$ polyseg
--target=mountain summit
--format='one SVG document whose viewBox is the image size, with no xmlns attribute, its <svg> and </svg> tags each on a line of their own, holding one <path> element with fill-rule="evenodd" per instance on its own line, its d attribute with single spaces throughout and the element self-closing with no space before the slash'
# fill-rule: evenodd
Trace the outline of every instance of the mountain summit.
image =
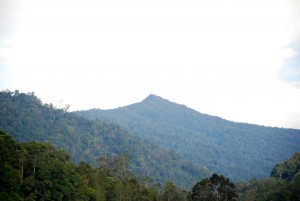
<svg viewBox="0 0 300 201">
<path fill-rule="evenodd" d="M 150 95 L 146 97 L 143 101 L 143 102 L 152 101 L 160 101 L 167 100 L 162 98 L 162 97 L 152 94 L 150 94 Z"/>
<path fill-rule="evenodd" d="M 203 114 L 187 107 L 167 100 L 152 94 L 140 102 L 116 109 L 108 110 L 91 109 L 93 110 L 74 112 L 78 115 L 91 119 L 104 119 L 118 124 L 125 128 L 135 135 L 151 141 L 158 146 L 162 147 L 174 152 L 182 157 L 182 159 L 198 164 L 204 165 L 210 169 L 223 174 L 237 181 L 246 180 L 253 178 L 263 178 L 268 176 L 272 168 L 275 164 L 287 159 L 295 152 L 300 150 L 300 130 L 268 127 L 242 123 L 237 123 L 225 120 L 219 117 Z"/>
</svg>

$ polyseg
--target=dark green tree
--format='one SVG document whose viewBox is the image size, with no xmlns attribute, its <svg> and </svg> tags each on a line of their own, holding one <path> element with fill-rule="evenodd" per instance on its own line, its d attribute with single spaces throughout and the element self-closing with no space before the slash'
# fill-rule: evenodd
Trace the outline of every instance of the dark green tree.
<svg viewBox="0 0 300 201">
<path fill-rule="evenodd" d="M 26 143 L 20 143 L 16 142 L 9 136 L 1 131 L 0 132 L 0 200 L 89 200 L 93 197 L 93 190 L 89 188 L 84 178 L 75 172 L 76 165 L 70 162 L 70 156 L 64 151 L 55 149 L 51 144 L 47 143 L 42 144 L 34 142 Z"/>
<path fill-rule="evenodd" d="M 21 175 L 20 162 L 18 158 L 18 153 L 21 153 L 23 151 L 21 146 L 17 143 L 9 136 L 3 132 L 1 130 L 0 132 L 0 199 L 3 200 L 21 200 L 21 193 L 20 195 L 21 187 L 20 189 L 22 180 Z"/>
<path fill-rule="evenodd" d="M 220 176 L 217 174 L 213 174 L 210 178 L 210 180 L 213 185 L 215 193 L 215 195 L 217 198 L 217 200 L 224 201 L 233 200 L 238 197 L 236 192 L 234 183 L 233 183 L 228 179 L 230 178 L 226 178 L 222 175 Z"/>
<path fill-rule="evenodd" d="M 214 188 L 212 182 L 207 178 L 195 183 L 197 184 L 193 186 L 191 194 L 192 201 L 205 201 L 203 200 L 208 201 L 214 201 L 215 199 L 214 192 Z"/>
<path fill-rule="evenodd" d="M 291 181 L 296 174 L 300 172 L 300 152 L 296 152 L 291 158 L 283 163 L 275 165 L 270 175 L 272 177 L 279 178 L 285 180 Z"/>
<path fill-rule="evenodd" d="M 213 174 L 209 179 L 207 178 L 202 180 L 195 185 L 192 189 L 191 195 L 192 201 L 226 201 L 235 200 L 238 196 L 235 189 L 235 185 L 227 178 L 226 179 L 223 175 L 219 176 L 218 174 Z"/>
<path fill-rule="evenodd" d="M 243 201 L 267 201 L 271 200 L 276 201 L 296 201 L 300 200 L 300 156 L 299 152 L 293 155 L 293 157 L 284 162 L 280 164 L 275 165 L 271 173 L 269 178 L 262 180 L 252 180 L 248 183 L 240 184 L 238 188 L 239 188 L 240 200 Z"/>
<path fill-rule="evenodd" d="M 170 182 L 166 183 L 164 190 L 163 199 L 163 201 L 182 201 L 180 194 L 180 193 L 174 184 Z"/>
</svg>

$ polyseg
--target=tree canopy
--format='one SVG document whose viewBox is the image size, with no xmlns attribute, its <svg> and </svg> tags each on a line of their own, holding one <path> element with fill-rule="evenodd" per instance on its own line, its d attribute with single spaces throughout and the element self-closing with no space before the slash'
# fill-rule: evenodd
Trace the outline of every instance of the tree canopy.
<svg viewBox="0 0 300 201">
<path fill-rule="evenodd" d="M 238 197 L 237 193 L 235 189 L 235 185 L 227 178 L 226 179 L 223 175 L 219 175 L 215 173 L 209 178 L 204 179 L 199 182 L 196 183 L 192 189 L 192 191 L 191 195 L 192 201 L 227 201 L 234 200 Z"/>
</svg>

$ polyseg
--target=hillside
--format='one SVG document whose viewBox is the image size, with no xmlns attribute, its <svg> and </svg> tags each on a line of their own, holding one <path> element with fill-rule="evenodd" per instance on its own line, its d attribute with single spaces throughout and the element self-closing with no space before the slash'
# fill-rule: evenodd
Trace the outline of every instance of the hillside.
<svg viewBox="0 0 300 201">
<path fill-rule="evenodd" d="M 273 177 L 289 181 L 293 180 L 294 178 L 298 176 L 300 179 L 300 152 L 298 152 L 294 154 L 293 157 L 283 163 L 275 165 L 270 175 L 272 177 Z M 300 186 L 299 187 L 300 189 Z"/>
<path fill-rule="evenodd" d="M 151 95 L 141 102 L 111 110 L 92 109 L 87 111 L 82 111 L 74 112 L 78 115 L 91 119 L 99 119 L 117 123 L 137 136 L 150 141 L 159 146 L 172 151 L 179 155 L 184 159 L 193 163 L 202 164 L 216 172 L 221 173 L 230 178 L 236 181 L 247 180 L 251 178 L 263 178 L 267 177 L 275 164 L 287 159 L 291 155 L 295 152 L 300 150 L 300 130 L 268 127 L 228 121 L 221 118 L 200 113 L 183 105 L 174 103 L 154 95 Z"/>
<path fill-rule="evenodd" d="M 181 160 L 176 154 L 159 147 L 130 133 L 116 124 L 108 123 L 99 120 L 95 121 L 86 119 L 67 112 L 68 108 L 56 109 L 51 105 L 44 104 L 32 93 L 27 94 L 18 92 L 2 91 L 0 94 L 0 129 L 9 134 L 18 141 L 25 142 L 33 141 L 42 142 L 50 142 L 56 147 L 65 150 L 73 156 L 73 161 L 78 163 L 81 161 L 88 162 L 96 165 L 97 161 L 100 156 L 113 156 L 128 152 L 131 156 L 131 170 L 141 175 L 152 177 L 156 182 L 165 182 L 170 181 L 175 183 L 184 187 L 189 187 L 194 182 L 211 174 L 205 167 Z"/>
<path fill-rule="evenodd" d="M 239 201 L 271 201 L 269 200 L 278 201 L 300 201 L 300 166 L 299 168 L 300 160 L 300 152 L 296 152 L 292 157 L 282 163 L 275 165 L 270 175 L 270 177 L 262 180 L 258 180 L 254 179 L 246 183 L 238 185 L 239 197 Z"/>
</svg>

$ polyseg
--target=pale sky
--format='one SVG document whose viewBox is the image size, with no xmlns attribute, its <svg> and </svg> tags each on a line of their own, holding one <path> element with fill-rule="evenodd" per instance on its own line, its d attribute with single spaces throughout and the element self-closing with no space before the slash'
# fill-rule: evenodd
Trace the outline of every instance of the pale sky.
<svg viewBox="0 0 300 201">
<path fill-rule="evenodd" d="M 183 104 L 200 112 L 219 116 L 229 120 L 271 126 L 300 128 L 300 1 L 294 0 L 147 0 L 0 0 L 0 90 L 19 90 L 23 92 L 34 92 L 42 101 L 55 104 L 62 99 L 65 104 L 71 105 L 71 110 L 80 110 L 93 108 L 110 109 L 141 101 L 150 94 L 155 94 L 171 101 Z"/>
</svg>

